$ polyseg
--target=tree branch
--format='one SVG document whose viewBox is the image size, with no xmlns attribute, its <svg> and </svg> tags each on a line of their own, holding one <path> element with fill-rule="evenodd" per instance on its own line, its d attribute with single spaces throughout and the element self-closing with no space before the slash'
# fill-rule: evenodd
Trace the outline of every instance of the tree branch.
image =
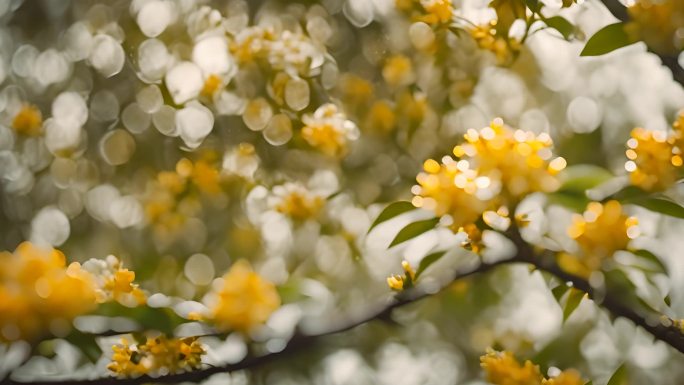
<svg viewBox="0 0 684 385">
<path fill-rule="evenodd" d="M 684 85 L 684 69 L 679 64 L 677 56 L 663 54 L 655 51 L 647 45 L 648 51 L 656 55 L 660 58 L 663 65 L 670 69 L 673 75 L 674 80 L 683 85 Z M 627 8 L 618 0 L 601 0 L 605 7 L 619 20 L 624 23 L 631 21 Z"/>
<path fill-rule="evenodd" d="M 79 385 L 138 385 L 152 382 L 161 383 L 198 382 L 215 374 L 230 372 L 261 366 L 277 359 L 282 356 L 312 345 L 323 337 L 347 331 L 372 321 L 386 318 L 396 309 L 436 294 L 436 293 L 423 291 L 418 288 L 401 293 L 394 297 L 388 305 L 370 312 L 363 317 L 347 320 L 331 327 L 325 331 L 314 334 L 309 334 L 299 331 L 294 335 L 283 350 L 258 356 L 249 356 L 237 363 L 211 367 L 205 369 L 177 374 L 173 374 L 156 377 L 146 375 L 135 378 L 123 378 L 109 377 L 77 380 L 67 379 L 57 379 L 33 381 L 29 380 L 25 381 L 8 378 L 0 381 L 0 385 L 19 385 L 23 384 L 42 385 L 70 384 Z M 472 270 L 456 272 L 451 282 L 457 281 L 476 274 L 488 271 L 499 265 L 508 264 L 513 260 L 505 260 L 490 264 L 482 263 Z M 440 292 L 446 289 L 449 285 L 441 288 Z"/>
<path fill-rule="evenodd" d="M 396 309 L 434 295 L 438 293 L 425 291 L 417 288 L 397 294 L 387 306 L 375 310 L 360 318 L 346 320 L 320 333 L 310 334 L 299 331 L 294 335 L 282 351 L 256 356 L 249 356 L 237 363 L 217 366 L 190 372 L 153 377 L 147 375 L 135 378 L 123 378 L 107 377 L 81 380 L 59 379 L 31 381 L 24 381 L 7 378 L 0 381 L 0 385 L 54 385 L 59 384 L 92 385 L 138 385 L 151 382 L 158 383 L 198 382 L 218 373 L 224 373 L 253 368 L 261 366 L 306 347 L 312 346 L 323 337 L 344 332 L 375 320 L 386 319 Z M 513 258 L 492 263 L 482 263 L 475 268 L 465 271 L 457 271 L 450 282 L 439 291 L 443 291 L 454 282 L 476 274 L 486 272 L 500 265 L 520 263 L 529 264 L 540 270 L 551 274 L 565 282 L 571 282 L 574 287 L 585 292 L 600 306 L 606 309 L 614 316 L 627 318 L 650 333 L 657 339 L 663 341 L 684 354 L 684 335 L 675 324 L 666 325 L 661 322 L 662 316 L 654 312 L 650 314 L 640 314 L 619 300 L 621 293 L 594 288 L 584 279 L 565 272 L 552 260 L 537 254 L 528 243 L 523 240 L 517 229 L 514 227 L 506 233 L 517 247 L 517 254 Z"/>
</svg>

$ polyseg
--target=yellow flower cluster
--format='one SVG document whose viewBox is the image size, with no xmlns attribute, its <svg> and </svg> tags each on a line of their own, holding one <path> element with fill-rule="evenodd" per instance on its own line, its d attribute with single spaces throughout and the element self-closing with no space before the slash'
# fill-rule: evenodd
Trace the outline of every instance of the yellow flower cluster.
<svg viewBox="0 0 684 385">
<path fill-rule="evenodd" d="M 252 330 L 267 321 L 271 314 L 280 306 L 281 302 L 279 295 L 274 285 L 257 274 L 246 261 L 237 261 L 223 277 L 223 284 L 217 293 L 217 301 L 211 310 L 210 318 L 219 330 L 235 330 L 246 333 Z"/>
<path fill-rule="evenodd" d="M 512 353 L 507 351 L 499 352 L 489 349 L 485 355 L 480 357 L 481 365 L 485 372 L 487 381 L 496 385 L 539 385 L 543 379 L 539 367 L 528 360 L 521 365 L 513 355 Z"/>
<path fill-rule="evenodd" d="M 41 248 L 25 241 L 17 247 L 14 253 L 4 252 L 0 253 L 0 341 L 11 341 L 20 339 L 31 340 L 39 338 L 49 330 L 58 329 L 54 331 L 68 330 L 71 321 L 74 317 L 92 310 L 96 305 L 96 296 L 91 277 L 71 268 L 67 269 L 65 255 L 58 250 Z"/>
<path fill-rule="evenodd" d="M 321 106 L 312 114 L 307 114 L 303 116 L 302 121 L 304 125 L 301 132 L 303 139 L 311 146 L 317 149 L 328 156 L 343 156 L 347 151 L 348 141 L 356 139 L 359 135 L 357 126 L 341 112 L 335 104 L 328 103 Z"/>
<path fill-rule="evenodd" d="M 555 377 L 547 379 L 543 379 L 541 385 L 584 385 L 586 382 L 576 370 L 569 369 L 563 371 Z"/>
<path fill-rule="evenodd" d="M 303 186 L 295 183 L 287 183 L 283 185 L 274 187 L 273 191 L 274 195 L 274 201 L 273 203 L 275 210 L 295 220 L 304 220 L 316 217 L 325 204 L 325 200 L 322 196 L 314 194 Z"/>
<path fill-rule="evenodd" d="M 468 29 L 470 35 L 475 41 L 479 48 L 493 53 L 497 60 L 497 64 L 502 65 L 510 63 L 520 48 L 520 43 L 518 40 L 497 35 L 497 28 L 496 30 L 497 21 L 494 20 L 486 24 L 477 25 Z"/>
<path fill-rule="evenodd" d="M 489 127 L 479 130 L 469 129 L 465 136 L 466 143 L 455 147 L 453 152 L 459 161 L 447 156 L 443 158 L 441 164 L 431 158 L 423 163 L 424 171 L 418 174 L 417 179 L 418 184 L 412 190 L 415 196 L 412 201 L 415 206 L 433 210 L 438 216 L 451 215 L 454 230 L 475 222 L 483 212 L 493 207 L 498 203 L 515 203 L 528 194 L 535 191 L 550 192 L 560 186 L 556 174 L 567 165 L 563 158 L 552 159 L 551 138 L 546 134 L 535 135 L 534 133 L 520 130 L 512 131 L 498 118 Z M 495 202 L 502 198 L 505 202 Z"/>
<path fill-rule="evenodd" d="M 681 124 L 675 122 L 675 132 L 669 135 L 659 131 L 651 131 L 641 128 L 632 129 L 631 136 L 627 143 L 626 155 L 629 160 L 625 164 L 625 168 L 630 174 L 630 183 L 648 191 L 655 191 L 664 190 L 670 187 L 679 179 L 684 161 L 682 157 L 682 137 Z"/>
<path fill-rule="evenodd" d="M 194 162 L 186 158 L 181 159 L 177 163 L 174 171 L 163 171 L 158 174 L 156 180 L 150 186 L 146 199 L 145 210 L 148 221 L 152 224 L 157 235 L 166 236 L 178 231 L 187 217 L 195 216 L 201 209 L 201 205 L 198 200 L 197 193 L 210 197 L 219 195 L 222 190 L 220 171 L 215 167 L 210 153 L 207 159 L 200 159 Z"/>
<path fill-rule="evenodd" d="M 245 29 L 239 33 L 231 43 L 230 50 L 239 63 L 262 63 L 272 69 L 277 70 L 294 70 L 302 75 L 309 75 L 312 69 L 320 67 L 324 61 L 324 49 L 318 46 L 304 33 L 286 30 L 278 33 L 272 29 L 254 26 Z"/>
<path fill-rule="evenodd" d="M 149 338 L 143 343 L 130 345 L 127 339 L 122 338 L 120 343 L 112 347 L 113 353 L 111 361 L 107 368 L 116 376 L 122 378 L 138 377 L 142 375 L 151 375 L 172 374 L 195 370 L 201 368 L 201 359 L 205 351 L 197 337 L 179 338 L 168 338 L 164 336 L 159 336 L 154 338 Z"/>
<path fill-rule="evenodd" d="M 401 11 L 408 14 L 416 21 L 421 21 L 431 25 L 446 24 L 452 22 L 453 12 L 452 0 L 396 0 L 396 7 Z"/>
<path fill-rule="evenodd" d="M 27 104 L 22 106 L 18 113 L 14 117 L 12 121 L 12 127 L 17 133 L 28 136 L 38 136 L 42 131 L 42 116 L 40 111 L 37 107 Z"/>
<path fill-rule="evenodd" d="M 404 275 L 393 275 L 387 278 L 387 282 L 389 287 L 393 290 L 400 291 L 408 288 L 412 286 L 415 281 L 416 277 L 416 272 L 407 261 L 402 261 L 402 267 L 404 271 Z"/>
<path fill-rule="evenodd" d="M 578 243 L 580 251 L 575 255 L 561 254 L 559 261 L 561 267 L 567 271 L 582 276 L 587 276 L 592 272 L 600 269 L 604 260 L 611 257 L 616 251 L 627 249 L 630 240 L 639 235 L 638 222 L 637 217 L 629 217 L 623 213 L 622 205 L 618 201 L 612 200 L 604 204 L 597 202 L 591 202 L 587 207 L 586 211 L 581 215 L 577 214 L 573 216 L 572 223 L 567 231 L 568 235 Z"/>
<path fill-rule="evenodd" d="M 521 364 L 510 351 L 500 352 L 488 349 L 486 354 L 480 357 L 481 365 L 485 372 L 487 381 L 495 385 L 584 385 L 586 381 L 582 379 L 579 373 L 573 369 L 565 370 L 556 376 L 551 378 L 544 378 L 541 373 L 539 367 L 528 360 Z"/>
<path fill-rule="evenodd" d="M 47 334 L 62 334 L 69 331 L 73 318 L 93 310 L 100 303 L 115 300 L 133 306 L 145 302 L 145 295 L 133 281 L 135 273 L 121 268 L 120 262 L 114 256 L 109 256 L 106 261 L 92 259 L 82 266 L 76 262 L 66 265 L 66 258 L 63 253 L 55 249 L 39 247 L 28 242 L 24 242 L 17 247 L 14 253 L 4 252 L 0 253 L 0 341 L 35 340 Z M 102 265 L 111 266 L 106 272 L 93 268 Z"/>
<path fill-rule="evenodd" d="M 637 0 L 630 2 L 628 9 L 631 21 L 629 25 L 629 30 L 635 34 L 635 36 L 642 40 L 652 49 L 661 54 L 666 54 L 675 55 L 684 48 L 684 39 L 679 35 L 679 31 L 684 25 L 684 3 L 680 0 Z"/>
<path fill-rule="evenodd" d="M 114 255 L 109 255 L 105 260 L 91 259 L 85 262 L 82 266 L 77 263 L 73 263 L 69 268 L 75 271 L 79 269 L 91 275 L 94 280 L 96 299 L 98 303 L 102 303 L 112 301 L 116 301 L 130 307 L 146 303 L 146 295 L 134 282 L 136 273 L 123 267 L 122 263 Z"/>
<path fill-rule="evenodd" d="M 457 158 L 466 159 L 477 169 L 479 174 L 488 176 L 492 181 L 499 180 L 504 194 L 510 198 L 516 200 L 532 192 L 552 192 L 560 186 L 556 174 L 565 168 L 567 162 L 561 157 L 553 158 L 552 148 L 553 142 L 550 136 L 545 133 L 537 135 L 530 131 L 514 130 L 504 124 L 502 120 L 497 118 L 489 126 L 479 130 L 470 129 L 464 136 L 467 143 L 455 147 L 453 153 Z"/>
</svg>

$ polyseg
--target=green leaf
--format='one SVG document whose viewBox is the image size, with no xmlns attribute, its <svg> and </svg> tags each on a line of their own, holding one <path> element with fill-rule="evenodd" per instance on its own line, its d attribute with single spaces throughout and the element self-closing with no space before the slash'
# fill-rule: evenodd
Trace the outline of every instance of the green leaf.
<svg viewBox="0 0 684 385">
<path fill-rule="evenodd" d="M 577 308 L 586 294 L 583 291 L 573 288 L 569 291 L 565 306 L 563 310 L 563 321 L 565 322 L 570 316 Z"/>
<path fill-rule="evenodd" d="M 610 171 L 598 166 L 585 164 L 571 166 L 562 171 L 559 176 L 561 178 L 562 184 L 558 191 L 561 192 L 572 192 L 586 194 L 587 190 L 594 188 L 608 181 L 614 177 Z"/>
<path fill-rule="evenodd" d="M 571 38 L 575 30 L 575 26 L 562 16 L 554 16 L 549 18 L 545 18 L 544 21 L 547 25 L 547 26 L 556 30 L 561 33 L 561 34 L 567 41 Z"/>
<path fill-rule="evenodd" d="M 584 48 L 580 54 L 580 56 L 599 56 L 613 51 L 636 42 L 635 40 L 630 37 L 625 28 L 625 23 L 620 22 L 618 23 L 610 24 L 597 32 L 588 40 Z"/>
<path fill-rule="evenodd" d="M 660 272 L 667 273 L 667 268 L 659 258 L 653 253 L 647 250 L 643 249 L 638 250 L 633 250 L 632 253 L 637 256 L 642 258 L 650 262 L 656 266 Z"/>
<path fill-rule="evenodd" d="M 535 13 L 539 12 L 541 9 L 542 5 L 543 4 L 538 1 L 540 0 L 525 0 L 525 3 L 528 8 Z"/>
<path fill-rule="evenodd" d="M 177 315 L 173 310 L 166 308 L 154 308 L 146 305 L 142 305 L 132 308 L 122 305 L 117 302 L 111 302 L 99 305 L 94 314 L 112 317 L 124 317 L 129 318 L 137 322 L 146 330 L 156 330 L 171 336 L 175 327 L 188 321 Z"/>
<path fill-rule="evenodd" d="M 369 229 L 368 234 L 374 228 L 378 225 L 391 219 L 399 215 L 404 213 L 416 209 L 410 202 L 404 201 L 398 201 L 392 203 L 385 208 L 378 216 Z"/>
<path fill-rule="evenodd" d="M 665 198 L 650 197 L 650 198 L 634 200 L 635 201 L 628 201 L 628 203 L 632 203 L 643 207 L 649 210 L 677 218 L 684 219 L 684 207 L 673 201 Z"/>
<path fill-rule="evenodd" d="M 551 290 L 553 295 L 557 302 L 561 302 L 560 301 L 563 296 L 570 288 L 571 287 L 564 283 L 562 283 Z"/>
<path fill-rule="evenodd" d="M 610 198 L 620 201 L 624 203 L 628 203 L 632 201 L 646 197 L 648 194 L 647 192 L 635 186 L 629 186 L 625 187 L 619 191 L 613 194 Z"/>
<path fill-rule="evenodd" d="M 413 238 L 435 228 L 435 227 L 439 221 L 439 217 L 415 222 L 409 224 L 400 230 L 396 237 L 394 238 L 389 246 L 390 248 Z"/>
<path fill-rule="evenodd" d="M 622 364 L 611 377 L 607 384 L 608 385 L 627 385 L 627 369 L 625 365 L 626 364 Z"/>
<path fill-rule="evenodd" d="M 422 274 L 422 272 L 435 262 L 439 260 L 443 256 L 448 252 L 444 249 L 443 251 L 439 251 L 426 255 L 420 262 L 417 270 L 415 275 L 416 279 Z"/>
<path fill-rule="evenodd" d="M 558 191 L 553 193 L 547 194 L 548 203 L 563 206 L 576 212 L 583 212 L 590 201 L 584 193 L 580 193 L 571 191 Z"/>
<path fill-rule="evenodd" d="M 65 339 L 66 340 L 78 348 L 89 361 L 94 363 L 98 361 L 102 354 L 102 350 L 97 343 L 95 335 L 89 334 L 84 333 L 76 329 L 73 329 Z"/>
</svg>

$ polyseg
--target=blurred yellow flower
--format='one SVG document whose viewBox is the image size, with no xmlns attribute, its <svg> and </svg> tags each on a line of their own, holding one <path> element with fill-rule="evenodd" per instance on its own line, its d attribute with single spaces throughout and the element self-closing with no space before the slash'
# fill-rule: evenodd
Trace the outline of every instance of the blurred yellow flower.
<svg viewBox="0 0 684 385">
<path fill-rule="evenodd" d="M 395 4 L 398 9 L 411 15 L 415 20 L 424 22 L 428 24 L 446 24 L 451 22 L 453 14 L 453 6 L 451 0 L 396 0 Z"/>
<path fill-rule="evenodd" d="M 668 137 L 666 133 L 659 131 L 651 131 L 641 128 L 635 128 L 631 133 L 631 137 L 627 142 L 626 156 L 628 160 L 625 164 L 625 168 L 630 174 L 630 183 L 648 191 L 657 191 L 666 189 L 673 185 L 680 177 L 683 163 L 681 148 L 677 146 L 678 135 Z"/>
<path fill-rule="evenodd" d="M 40 110 L 35 106 L 28 104 L 24 104 L 12 120 L 12 128 L 19 134 L 30 136 L 36 136 L 41 134 L 42 130 L 42 116 Z"/>
<path fill-rule="evenodd" d="M 577 242 L 579 249 L 577 255 L 562 254 L 559 258 L 559 264 L 567 271 L 582 276 L 587 276 L 592 272 L 600 269 L 604 260 L 611 257 L 616 251 L 627 249 L 630 240 L 638 236 L 639 232 L 636 217 L 628 217 L 623 211 L 621 204 L 617 201 L 611 200 L 604 204 L 597 202 L 590 202 L 585 212 L 581 215 L 577 214 L 573 216 L 572 223 L 567 231 L 568 235 Z"/>
<path fill-rule="evenodd" d="M 487 353 L 480 358 L 481 366 L 485 372 L 487 381 L 495 385 L 540 385 L 543 379 L 539 367 L 528 360 L 521 365 L 516 359 L 510 351 L 499 352 L 489 349 Z"/>
<path fill-rule="evenodd" d="M 0 253 L 0 340 L 9 341 L 21 339 L 31 340 L 40 338 L 43 334 L 68 332 L 72 319 L 93 309 L 96 305 L 96 295 L 91 276 L 66 267 L 66 258 L 59 250 L 39 247 L 25 241 L 17 247 L 14 253 L 4 252 Z"/>
<path fill-rule="evenodd" d="M 580 373 L 573 369 L 569 369 L 563 371 L 558 375 L 552 378 L 542 380 L 542 385 L 584 385 L 586 381 L 582 379 Z"/>
<path fill-rule="evenodd" d="M 325 199 L 321 196 L 313 193 L 300 184 L 292 183 L 287 183 L 281 186 L 276 186 L 273 191 L 274 193 L 274 205 L 275 210 L 295 220 L 303 220 L 315 218 L 323 207 L 325 203 Z"/>
<path fill-rule="evenodd" d="M 346 154 L 349 140 L 355 140 L 358 136 L 358 129 L 352 121 L 348 120 L 335 104 L 329 103 L 321 106 L 312 114 L 304 115 L 302 119 L 304 126 L 301 132 L 302 137 L 308 144 L 329 156 L 341 156 Z"/>
<path fill-rule="evenodd" d="M 681 38 L 680 31 L 684 24 L 684 3 L 680 0 L 631 0 L 629 4 L 628 10 L 631 21 L 628 25 L 628 31 L 634 35 L 635 40 L 643 40 L 651 49 L 660 54 L 677 55 L 684 47 L 684 39 Z"/>
<path fill-rule="evenodd" d="M 416 178 L 418 184 L 412 190 L 415 195 L 412 201 L 414 206 L 434 211 L 437 216 L 449 215 L 452 219 L 452 228 L 457 229 L 472 223 L 489 207 L 491 198 L 484 190 L 489 187 L 488 178 L 479 176 L 476 170 L 472 169 L 467 161 L 458 162 L 446 156 L 441 164 L 432 159 L 425 160 L 423 167 L 424 171 L 418 174 Z"/>
<path fill-rule="evenodd" d="M 479 130 L 469 129 L 465 135 L 466 143 L 456 146 L 453 151 L 456 157 L 468 161 L 471 168 L 476 169 L 479 175 L 488 177 L 492 182 L 500 182 L 504 195 L 508 198 L 516 201 L 528 194 L 534 192 L 551 192 L 557 189 L 560 185 L 556 174 L 565 168 L 566 162 L 563 158 L 559 157 L 554 158 L 551 149 L 553 145 L 551 137 L 545 133 L 537 135 L 530 131 L 514 130 L 505 125 L 501 119 L 497 118 L 489 126 Z"/>
<path fill-rule="evenodd" d="M 223 286 L 217 291 L 218 301 L 211 310 L 211 318 L 219 330 L 235 330 L 243 332 L 248 332 L 267 321 L 270 316 L 280 305 L 281 301 L 275 286 L 254 272 L 248 262 L 242 260 L 235 263 L 223 277 Z"/>
</svg>

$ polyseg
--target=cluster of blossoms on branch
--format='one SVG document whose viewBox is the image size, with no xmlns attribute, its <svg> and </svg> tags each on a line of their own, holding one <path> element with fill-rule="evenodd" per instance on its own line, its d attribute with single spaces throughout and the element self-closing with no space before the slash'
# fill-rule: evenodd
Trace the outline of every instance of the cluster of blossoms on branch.
<svg viewBox="0 0 684 385">
<path fill-rule="evenodd" d="M 573 369 L 569 369 L 561 371 L 552 377 L 546 378 L 541 374 L 539 366 L 527 360 L 522 364 L 517 360 L 511 352 L 507 351 L 500 352 L 489 349 L 480 359 L 487 381 L 495 385 L 583 385 L 588 382 L 580 377 L 580 373 Z"/>
<path fill-rule="evenodd" d="M 0 321 L 1 339 L 5 341 L 28 340 L 36 340 L 50 334 L 66 336 L 71 329 L 71 322 L 75 317 L 92 311 L 100 303 L 115 301 L 131 306 L 146 303 L 146 294 L 134 283 L 135 273 L 122 267 L 121 262 L 115 257 L 110 255 L 104 260 L 91 259 L 82 265 L 76 262 L 67 265 L 66 257 L 59 250 L 24 242 L 13 253 L 5 252 L 0 253 L 0 306 L 2 314 Z"/>
</svg>

